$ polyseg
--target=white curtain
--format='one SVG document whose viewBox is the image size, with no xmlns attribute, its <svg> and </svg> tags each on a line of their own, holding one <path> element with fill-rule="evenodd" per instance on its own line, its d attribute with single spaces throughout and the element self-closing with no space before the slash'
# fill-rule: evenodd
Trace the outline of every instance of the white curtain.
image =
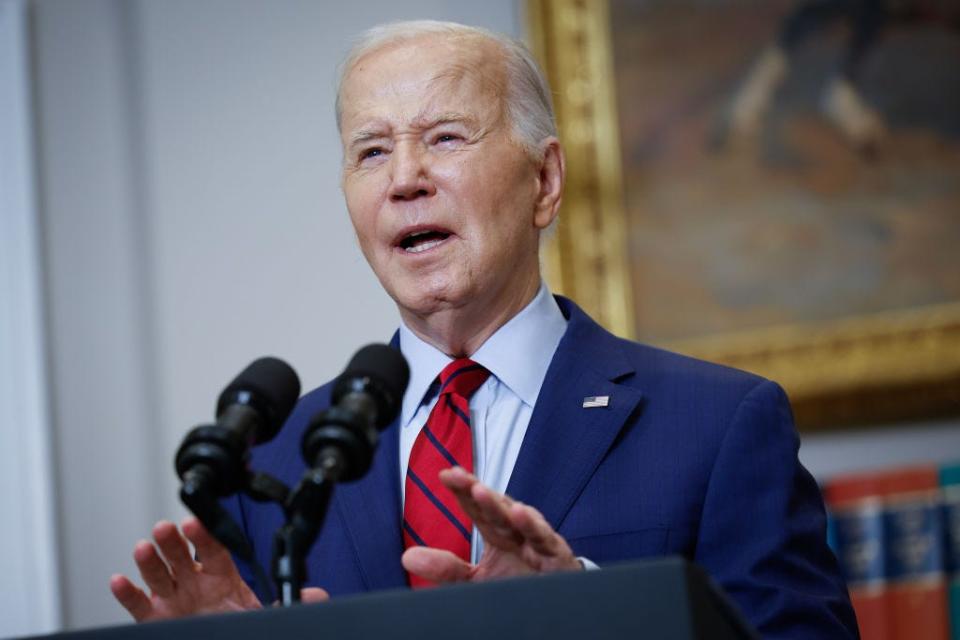
<svg viewBox="0 0 960 640">
<path fill-rule="evenodd" d="M 47 404 L 41 276 L 33 171 L 32 136 L 29 99 L 27 21 L 25 0 L 0 0 L 0 488 L 0 580 L 0 637 L 54 631 L 60 624 L 53 470 Z"/>
</svg>

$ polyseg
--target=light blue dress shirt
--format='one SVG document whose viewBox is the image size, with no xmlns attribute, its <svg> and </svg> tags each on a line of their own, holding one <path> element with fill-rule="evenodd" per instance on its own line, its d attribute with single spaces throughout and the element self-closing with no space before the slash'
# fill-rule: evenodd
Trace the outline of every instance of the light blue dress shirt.
<svg viewBox="0 0 960 640">
<path fill-rule="evenodd" d="M 566 320 L 546 286 L 542 283 L 536 296 L 528 305 L 487 339 L 470 358 L 492 373 L 470 399 L 471 421 L 474 452 L 474 473 L 482 483 L 501 493 L 505 492 L 535 405 L 552 359 L 566 329 Z M 436 377 L 453 359 L 422 340 L 401 323 L 400 330 L 400 347 L 410 366 L 411 376 L 402 404 L 399 443 L 401 492 L 405 495 L 405 480 L 410 452 L 437 399 Z M 483 542 L 474 526 L 471 548 L 471 561 L 477 563 L 482 553 Z"/>
</svg>

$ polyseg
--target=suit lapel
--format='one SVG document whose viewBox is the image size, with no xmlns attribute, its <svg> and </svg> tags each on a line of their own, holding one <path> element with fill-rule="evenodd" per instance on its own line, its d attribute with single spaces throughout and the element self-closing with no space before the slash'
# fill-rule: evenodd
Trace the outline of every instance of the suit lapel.
<svg viewBox="0 0 960 640">
<path fill-rule="evenodd" d="M 632 414 L 637 410 L 642 398 L 641 391 L 615 383 L 619 379 L 634 372 L 619 352 L 615 338 L 597 325 L 568 300 L 557 298 L 568 319 L 568 328 L 549 368 L 508 485 L 507 494 L 540 510 L 554 529 L 558 529 L 570 508 Z M 607 407 L 583 408 L 584 399 L 591 396 L 609 396 Z"/>
</svg>

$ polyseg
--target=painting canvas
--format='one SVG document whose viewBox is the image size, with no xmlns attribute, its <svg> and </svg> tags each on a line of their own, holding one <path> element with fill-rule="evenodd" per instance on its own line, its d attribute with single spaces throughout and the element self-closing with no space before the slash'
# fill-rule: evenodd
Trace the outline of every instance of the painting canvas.
<svg viewBox="0 0 960 640">
<path fill-rule="evenodd" d="M 777 350 L 776 336 L 788 336 L 791 350 L 824 337 L 868 335 L 878 319 L 910 317 L 922 325 L 936 314 L 953 327 L 960 295 L 960 2 L 837 0 L 611 0 L 601 11 L 591 2 L 556 4 L 534 15 L 550 32 L 540 40 L 551 78 L 561 82 L 558 106 L 562 131 L 576 113 L 566 78 L 578 75 L 569 53 L 557 53 L 559 43 L 581 28 L 582 59 L 606 55 L 607 68 L 581 63 L 582 80 L 593 83 L 596 96 L 609 90 L 613 137 L 605 141 L 598 126 L 595 145 L 616 145 L 624 249 L 621 265 L 607 264 L 607 275 L 622 268 L 630 296 L 629 333 L 640 339 L 795 379 L 799 396 L 854 395 L 863 380 L 819 388 L 815 379 L 831 377 L 809 367 L 837 356 L 824 350 L 780 358 L 768 372 L 755 355 Z M 577 268 L 575 241 L 559 247 L 568 273 Z M 862 345 L 856 356 L 863 371 L 878 369 L 869 352 L 877 346 Z M 960 355 L 933 351 L 927 357 L 950 362 L 955 373 Z M 574 190 L 588 183 L 575 175 L 587 168 L 573 161 Z M 592 119 L 604 119 L 603 105 L 593 104 Z M 939 348 L 959 343 L 938 341 Z"/>
<path fill-rule="evenodd" d="M 882 2 L 837 1 L 838 11 L 806 9 L 831 2 L 705 2 L 616 0 L 610 4 L 632 280 L 638 337 L 656 342 L 788 323 L 828 321 L 849 316 L 960 300 L 960 24 L 873 18 L 887 23 L 887 27 L 861 27 L 857 4 L 882 6 Z M 843 69 L 860 27 L 878 30 L 849 71 Z"/>
</svg>

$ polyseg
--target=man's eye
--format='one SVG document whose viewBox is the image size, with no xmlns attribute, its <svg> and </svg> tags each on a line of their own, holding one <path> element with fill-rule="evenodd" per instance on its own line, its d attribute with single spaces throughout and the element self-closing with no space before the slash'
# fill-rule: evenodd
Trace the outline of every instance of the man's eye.
<svg viewBox="0 0 960 640">
<path fill-rule="evenodd" d="M 383 149 L 378 147 L 366 149 L 360 153 L 360 161 L 367 159 L 379 156 L 383 154 Z"/>
<path fill-rule="evenodd" d="M 451 142 L 459 139 L 460 137 L 455 134 L 446 133 L 438 135 L 435 139 L 435 143 L 440 143 Z"/>
</svg>

